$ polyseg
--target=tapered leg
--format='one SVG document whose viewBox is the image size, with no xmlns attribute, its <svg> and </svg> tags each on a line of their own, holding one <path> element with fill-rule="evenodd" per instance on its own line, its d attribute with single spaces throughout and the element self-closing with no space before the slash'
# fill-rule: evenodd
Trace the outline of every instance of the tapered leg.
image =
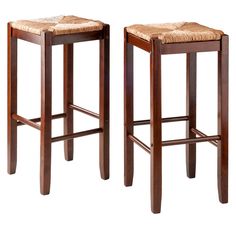
<svg viewBox="0 0 236 236">
<path fill-rule="evenodd" d="M 151 208 L 153 213 L 160 213 L 161 209 L 162 185 L 162 132 L 161 109 L 161 52 L 160 50 L 161 46 L 161 42 L 158 40 L 152 40 L 152 50 L 150 56 L 150 73 L 151 71 L 150 89 L 151 99 L 150 97 L 151 107 L 150 106 L 151 113 L 151 117 L 150 121 L 151 129 Z"/>
<path fill-rule="evenodd" d="M 128 137 L 129 133 L 133 135 L 133 45 L 129 44 L 127 41 L 127 33 L 125 28 L 124 33 L 124 182 L 125 186 L 131 186 L 133 181 L 134 167 L 134 154 L 133 141 L 131 141 Z"/>
<path fill-rule="evenodd" d="M 12 115 L 13 113 L 17 114 L 17 39 L 14 37 L 12 37 L 12 29 L 10 23 L 8 25 L 8 173 L 10 174 L 14 174 L 16 170 L 17 158 L 17 121 L 12 119 Z"/>
<path fill-rule="evenodd" d="M 109 38 L 110 36 L 109 29 L 109 25 L 105 25 L 103 30 L 103 34 L 104 38 L 100 40 L 100 77 L 99 94 L 100 92 L 99 99 L 99 121 L 100 127 L 103 131 L 99 134 L 99 156 L 100 170 L 101 178 L 104 179 L 108 179 L 109 177 L 109 59 L 109 52 L 110 42 Z"/>
<path fill-rule="evenodd" d="M 65 44 L 64 47 L 64 113 L 66 113 L 66 117 L 64 119 L 64 135 L 73 133 L 73 109 L 69 109 L 69 104 L 73 104 L 73 44 Z M 65 159 L 68 161 L 73 160 L 73 139 L 69 140 L 64 141 L 64 145 Z"/>
<path fill-rule="evenodd" d="M 189 119 L 186 123 L 186 138 L 195 138 L 196 136 L 191 130 L 192 128 L 196 128 L 196 61 L 196 53 L 187 53 L 187 80 L 186 84 L 187 88 L 186 93 L 186 112 L 188 117 L 189 115 Z M 190 179 L 195 177 L 196 167 L 196 143 L 194 144 L 186 144 L 186 163 L 187 175 Z"/>
<path fill-rule="evenodd" d="M 228 36 L 224 35 L 221 41 L 221 51 L 218 52 L 218 133 L 222 139 L 218 143 L 218 188 L 219 198 L 220 202 L 224 203 L 228 203 Z"/>
<path fill-rule="evenodd" d="M 41 150 L 40 157 L 40 186 L 41 194 L 45 195 L 50 193 L 50 189 L 51 167 L 51 104 L 52 82 L 52 47 L 51 43 L 52 39 L 52 34 L 47 32 L 41 34 L 42 39 L 41 44 L 41 135 L 40 152 Z"/>
</svg>

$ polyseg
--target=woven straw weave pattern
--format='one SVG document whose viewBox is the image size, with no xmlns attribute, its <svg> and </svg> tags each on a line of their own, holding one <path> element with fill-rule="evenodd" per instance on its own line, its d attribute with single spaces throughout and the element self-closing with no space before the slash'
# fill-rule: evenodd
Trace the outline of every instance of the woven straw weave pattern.
<svg viewBox="0 0 236 236">
<path fill-rule="evenodd" d="M 14 22 L 11 23 L 11 26 L 16 29 L 39 35 L 43 32 L 46 31 L 53 32 L 54 35 L 72 34 L 73 33 L 88 32 L 102 30 L 103 26 L 103 23 L 99 21 L 95 21 L 87 19 L 74 16 L 55 16 L 57 17 L 44 18 L 32 20 L 21 20 Z"/>
<path fill-rule="evenodd" d="M 132 34 L 145 40 L 149 41 L 152 39 L 160 39 L 163 44 L 168 43 L 189 42 L 196 41 L 200 41 L 219 40 L 224 33 L 220 30 L 218 30 L 204 26 L 194 22 L 182 22 L 178 23 L 174 23 L 156 24 L 150 24 L 144 25 L 138 24 L 127 27 L 127 32 Z"/>
</svg>

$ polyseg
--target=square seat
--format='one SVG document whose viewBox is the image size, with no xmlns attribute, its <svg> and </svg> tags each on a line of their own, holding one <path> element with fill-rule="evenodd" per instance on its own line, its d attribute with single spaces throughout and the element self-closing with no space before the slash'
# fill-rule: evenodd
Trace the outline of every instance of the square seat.
<svg viewBox="0 0 236 236">
<path fill-rule="evenodd" d="M 11 23 L 12 28 L 39 35 L 43 32 L 47 31 L 53 33 L 53 35 L 61 35 L 77 33 L 85 32 L 98 31 L 103 29 L 103 23 L 99 21 L 82 18 L 75 16 L 71 15 L 69 16 L 60 16 L 30 20 L 21 20 L 14 22 Z"/>
<path fill-rule="evenodd" d="M 147 41 L 151 41 L 153 39 L 157 39 L 161 40 L 162 44 L 173 43 L 190 42 L 203 41 L 220 40 L 224 32 L 220 30 L 218 30 L 204 26 L 194 22 L 180 22 L 179 23 L 175 23 L 153 24 L 145 24 L 147 25 L 138 24 L 132 25 L 127 27 L 127 32 L 132 34 Z"/>
</svg>

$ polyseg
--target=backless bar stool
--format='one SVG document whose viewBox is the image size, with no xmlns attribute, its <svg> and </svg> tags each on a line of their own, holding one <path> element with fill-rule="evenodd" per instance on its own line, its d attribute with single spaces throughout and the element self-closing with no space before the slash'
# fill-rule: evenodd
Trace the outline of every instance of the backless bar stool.
<svg viewBox="0 0 236 236">
<path fill-rule="evenodd" d="M 11 174 L 15 173 L 17 160 L 17 126 L 26 124 L 39 130 L 41 138 L 40 141 L 40 186 L 41 194 L 45 195 L 50 193 L 51 159 L 51 143 L 59 141 L 64 141 L 65 159 L 69 161 L 73 159 L 73 138 L 99 133 L 99 154 L 101 179 L 109 179 L 109 25 L 100 22 L 72 16 L 60 16 L 55 17 L 35 20 L 23 20 L 9 23 L 8 26 L 8 173 Z M 41 49 L 41 118 L 27 119 L 17 114 L 17 39 L 23 40 L 40 45 Z M 92 40 L 100 40 L 100 56 L 99 115 L 93 112 L 73 104 L 73 44 L 77 42 L 89 41 Z M 52 115 L 51 98 L 52 94 L 52 45 L 64 45 L 64 113 Z M 73 111 L 75 110 L 99 119 L 99 127 L 94 129 L 73 133 Z M 60 118 L 64 118 L 64 135 L 56 137 L 52 137 L 51 132 L 51 120 Z"/>
<path fill-rule="evenodd" d="M 147 152 L 151 154 L 151 209 L 153 213 L 159 213 L 161 209 L 162 183 L 162 147 L 173 145 L 186 144 L 186 156 L 187 174 L 189 178 L 195 178 L 196 158 L 196 143 L 207 141 L 216 146 L 218 150 L 218 190 L 220 203 L 228 203 L 228 36 L 221 31 L 210 28 L 194 23 L 176 23 L 173 24 L 133 25 L 124 29 L 124 98 L 125 102 L 124 129 L 124 181 L 126 186 L 131 186 L 133 179 L 133 143 L 137 144 Z M 196 72 L 197 52 L 206 52 L 209 51 L 218 51 L 218 134 L 213 136 L 207 136 L 196 128 Z M 186 108 L 187 112 L 186 116 L 176 117 L 162 118 L 161 113 L 161 56 L 168 54 L 177 54 L 180 53 L 186 53 L 187 59 L 187 87 Z M 150 53 L 150 103 L 151 115 L 150 120 L 142 120 L 134 121 L 133 114 L 133 45 Z M 186 121 L 186 139 L 162 141 L 162 122 Z M 150 142 L 152 147 L 149 147 L 136 137 L 134 137 L 134 125 L 144 125 L 150 124 L 151 133 Z"/>
</svg>

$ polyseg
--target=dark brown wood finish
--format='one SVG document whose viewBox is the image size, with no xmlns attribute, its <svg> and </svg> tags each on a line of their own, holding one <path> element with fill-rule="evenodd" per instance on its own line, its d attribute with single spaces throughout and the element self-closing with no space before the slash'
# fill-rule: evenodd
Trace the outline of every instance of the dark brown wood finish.
<svg viewBox="0 0 236 236">
<path fill-rule="evenodd" d="M 171 140 L 162 141 L 162 146 L 183 145 L 181 144 L 191 144 L 203 142 L 207 142 L 211 143 L 215 146 L 217 146 L 217 143 L 219 139 L 220 141 L 220 137 L 219 135 L 207 136 L 206 135 L 204 136 L 200 135 L 200 137 L 196 138 L 181 139 Z M 144 143 L 136 137 L 133 135 L 128 135 L 129 139 L 131 140 L 147 152 L 150 153 L 150 148 Z M 198 133 L 197 134 L 201 133 L 202 134 L 201 132 L 195 129 L 194 128 L 194 132 Z"/>
<path fill-rule="evenodd" d="M 102 31 L 98 31 L 84 32 L 71 34 L 63 35 L 57 35 L 53 37 L 53 41 L 52 43 L 53 45 L 68 44 L 73 44 L 73 43 L 89 41 L 101 39 L 103 38 L 103 31 L 101 30 Z"/>
<path fill-rule="evenodd" d="M 162 129 L 161 106 L 162 102 L 161 97 L 161 41 L 157 40 L 151 40 L 152 48 L 150 58 L 150 102 L 151 108 L 150 106 L 151 116 L 150 122 L 151 136 L 151 209 L 153 213 L 160 213 L 161 209 L 162 187 Z"/>
<path fill-rule="evenodd" d="M 95 128 L 97 129 L 93 129 L 84 131 L 77 132 L 72 134 L 65 135 L 54 137 L 50 140 L 53 142 L 63 141 L 67 140 L 71 140 L 78 137 L 82 137 L 88 135 L 99 133 L 103 132 L 104 131 L 100 128 Z"/>
<path fill-rule="evenodd" d="M 19 121 L 20 122 L 26 124 L 39 130 L 40 130 L 40 125 L 34 122 L 23 117 L 16 114 L 12 114 L 12 119 L 16 120 L 17 122 L 17 126 Z"/>
<path fill-rule="evenodd" d="M 216 51 L 220 51 L 220 41 L 206 41 L 204 42 L 194 42 L 180 43 L 162 44 L 162 48 L 161 50 L 162 54 L 171 54 L 186 53 L 203 52 Z"/>
<path fill-rule="evenodd" d="M 184 121 L 188 121 L 189 117 L 187 116 L 180 116 L 178 117 L 172 117 L 162 118 L 162 123 L 177 122 Z M 147 125 L 150 124 L 150 120 L 136 120 L 138 121 L 134 121 L 133 124 L 135 126 L 143 125 Z"/>
<path fill-rule="evenodd" d="M 80 112 L 95 118 L 99 119 L 99 114 L 96 113 L 86 109 L 73 104 L 69 104 L 69 108 Z"/>
<path fill-rule="evenodd" d="M 73 110 L 69 108 L 69 104 L 73 103 L 73 51 L 73 44 L 64 44 L 64 113 L 67 115 L 64 119 L 64 133 L 65 135 L 72 134 L 73 132 Z M 65 159 L 68 161 L 73 160 L 73 139 L 69 139 L 71 140 L 66 140 L 64 143 L 64 147 Z"/>
<path fill-rule="evenodd" d="M 16 29 L 12 29 L 12 36 L 19 39 L 29 42 L 36 44 L 41 45 L 41 36 L 36 34 L 34 34 L 20 30 Z"/>
<path fill-rule="evenodd" d="M 100 173 L 102 179 L 108 179 L 109 177 L 109 124 L 109 115 L 110 117 L 109 110 L 109 101 L 110 91 L 109 87 L 110 80 L 109 76 L 110 76 L 109 66 L 110 60 L 110 39 L 109 41 L 110 35 L 110 25 L 104 25 L 103 32 L 103 37 L 100 41 L 100 71 L 99 94 L 99 122 L 100 128 L 104 131 L 99 134 L 99 155 Z"/>
<path fill-rule="evenodd" d="M 53 120 L 54 119 L 58 119 L 66 117 L 66 114 L 64 113 L 60 113 L 58 114 L 52 115 L 51 119 Z M 32 118 L 34 119 L 29 119 L 29 121 L 31 121 L 35 123 L 42 121 L 41 120 L 41 118 Z M 25 125 L 25 123 L 23 123 L 20 121 L 18 121 L 17 124 L 17 126 Z"/>
<path fill-rule="evenodd" d="M 144 150 L 150 154 L 151 153 L 150 148 L 151 147 L 149 147 L 144 143 L 136 137 L 133 135 L 128 135 L 128 138 L 138 145 L 139 146 Z"/>
<path fill-rule="evenodd" d="M 42 40 L 41 49 L 41 130 L 40 153 L 40 190 L 43 195 L 49 194 L 50 190 L 51 168 L 51 108 L 52 103 L 51 99 L 52 93 L 52 32 L 43 32 L 41 35 L 41 42 Z"/>
<path fill-rule="evenodd" d="M 13 113 L 17 113 L 17 38 L 13 37 L 12 34 L 12 29 L 10 23 L 8 25 L 8 173 L 10 174 L 14 174 L 16 170 L 17 160 L 17 121 L 11 118 Z"/>
<path fill-rule="evenodd" d="M 221 137 L 221 139 L 218 143 L 218 188 L 219 198 L 220 202 L 224 203 L 228 203 L 228 42 L 229 40 L 227 35 L 223 35 L 221 41 L 221 50 L 218 54 L 218 133 Z"/>
<path fill-rule="evenodd" d="M 199 130 L 194 128 L 191 128 L 191 132 L 192 132 L 198 136 L 201 137 L 210 137 L 208 136 Z M 209 141 L 209 143 L 210 143 L 217 147 L 218 145 L 218 140 L 212 140 L 214 141 Z"/>
<path fill-rule="evenodd" d="M 197 55 L 194 51 L 193 53 L 187 53 L 186 58 L 187 56 L 187 66 L 186 73 L 187 71 L 186 79 L 187 77 L 186 84 L 186 111 L 188 117 L 189 115 L 189 119 L 186 123 L 186 138 L 188 138 L 192 139 L 196 137 L 195 133 L 191 132 L 191 128 L 196 128 L 196 75 Z M 186 165 L 187 175 L 190 179 L 195 177 L 196 169 L 196 145 L 195 143 L 193 144 L 187 144 L 186 147 Z"/>
<path fill-rule="evenodd" d="M 137 47 L 142 49 L 148 52 L 152 51 L 151 50 L 151 43 L 143 39 L 136 37 L 136 36 L 129 33 L 128 35 L 127 33 L 127 42 L 132 45 L 137 46 Z"/>
<path fill-rule="evenodd" d="M 134 151 L 133 142 L 129 137 L 129 135 L 133 135 L 133 45 L 131 45 L 128 41 L 128 35 L 126 29 L 124 29 L 124 182 L 125 186 L 132 186 L 133 181 L 134 167 Z"/>
<path fill-rule="evenodd" d="M 162 145 L 165 146 L 177 145 L 186 144 L 192 144 L 202 142 L 207 142 L 205 141 L 209 142 L 217 140 L 220 140 L 220 136 L 218 135 L 215 135 L 211 136 L 201 137 L 195 138 L 183 139 L 171 140 L 167 140 L 162 142 Z"/>
<path fill-rule="evenodd" d="M 84 32 L 80 33 L 76 33 L 69 35 L 57 35 L 52 38 L 52 45 L 71 44 L 78 42 L 82 42 L 95 40 L 102 39 L 103 37 L 102 30 L 100 31 Z M 12 29 L 12 36 L 19 39 L 36 44 L 41 45 L 41 36 L 36 34 L 31 33 L 24 31 L 16 29 Z"/>
</svg>

